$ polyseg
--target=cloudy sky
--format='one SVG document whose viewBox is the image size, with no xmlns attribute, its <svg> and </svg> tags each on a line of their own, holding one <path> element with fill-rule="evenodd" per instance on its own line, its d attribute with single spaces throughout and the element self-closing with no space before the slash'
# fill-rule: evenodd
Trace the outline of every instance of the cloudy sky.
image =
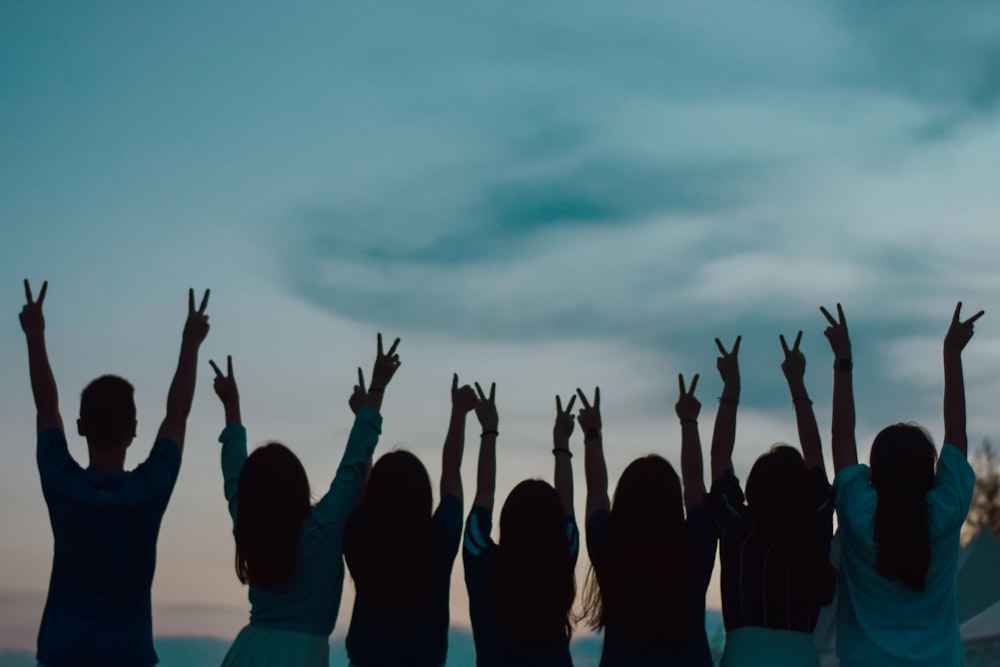
<svg viewBox="0 0 1000 667">
<path fill-rule="evenodd" d="M 33 460 L 33 413 L 22 334 L 17 325 L 22 278 L 51 281 L 46 304 L 49 346 L 69 424 L 86 381 L 103 372 L 123 373 L 137 386 L 140 427 L 128 464 L 142 460 L 162 416 L 190 287 L 212 287 L 211 330 L 203 358 L 234 355 L 251 441 L 281 438 L 302 456 L 316 492 L 327 486 L 351 423 L 346 403 L 358 364 L 370 367 L 375 331 L 401 336 L 403 366 L 386 399 L 382 446 L 414 449 L 437 477 L 453 370 L 464 380 L 497 381 L 501 424 L 498 500 L 524 476 L 551 476 L 550 434 L 554 393 L 601 384 L 611 480 L 637 455 L 654 450 L 678 461 L 675 374 L 701 372 L 702 436 L 707 446 L 718 391 L 713 338 L 743 336 L 743 393 L 736 456 L 740 475 L 771 442 L 796 438 L 776 336 L 801 330 L 822 432 L 829 429 L 830 361 L 818 306 L 843 301 L 854 337 L 860 443 L 889 421 L 919 420 L 940 437 L 940 343 L 956 300 L 987 312 L 966 355 L 970 439 L 1000 434 L 999 333 L 1000 249 L 1000 8 L 987 0 L 945 5 L 927 0 L 810 5 L 789 1 L 607 4 L 580 0 L 535 3 L 518 11 L 503 3 L 302 3 L 293 10 L 259 3 L 3 3 L 0 14 L 0 301 L 9 323 L 0 329 L 0 413 L 5 441 L 0 469 L 0 645 L 31 645 L 48 579 L 51 538 Z M 246 598 L 232 571 L 232 546 L 214 443 L 223 418 L 203 362 L 182 474 L 163 525 L 154 595 L 158 633 L 233 635 L 246 617 Z M 477 425 L 470 423 L 465 472 L 467 507 L 473 493 Z M 455 623 L 468 623 L 460 564 L 452 591 Z M 578 508 L 584 497 L 582 458 L 576 459 Z"/>
</svg>

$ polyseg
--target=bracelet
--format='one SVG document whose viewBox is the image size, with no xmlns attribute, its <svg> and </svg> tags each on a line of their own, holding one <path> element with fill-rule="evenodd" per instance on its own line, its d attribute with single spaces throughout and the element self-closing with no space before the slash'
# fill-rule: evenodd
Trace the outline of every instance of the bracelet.
<svg viewBox="0 0 1000 667">
<path fill-rule="evenodd" d="M 486 430 L 488 431 L 483 431 L 481 434 L 481 438 L 485 437 L 490 435 L 497 436 L 499 435 L 498 430 Z"/>
<path fill-rule="evenodd" d="M 738 405 L 739 403 L 738 399 L 719 397 L 719 404 L 725 404 Z"/>
<path fill-rule="evenodd" d="M 601 439 L 601 431 L 599 428 L 591 427 L 586 430 L 585 435 L 585 440 L 590 439 Z"/>
<path fill-rule="evenodd" d="M 567 455 L 572 459 L 573 455 L 571 451 L 567 448 L 557 448 L 559 447 L 552 449 L 552 453 L 555 455 L 557 453 L 563 453 Z"/>
<path fill-rule="evenodd" d="M 367 393 L 384 393 L 384 388 L 370 388 Z"/>
<path fill-rule="evenodd" d="M 697 419 L 687 418 L 685 419 L 681 419 L 680 422 L 682 425 L 686 423 L 691 423 L 697 425 Z"/>
<path fill-rule="evenodd" d="M 853 363 L 851 358 L 839 358 L 834 365 L 834 369 L 837 371 L 846 372 L 851 372 L 853 369 Z"/>
<path fill-rule="evenodd" d="M 802 402 L 806 402 L 812 405 L 813 401 L 807 396 L 797 396 L 792 398 L 793 403 Z"/>
</svg>

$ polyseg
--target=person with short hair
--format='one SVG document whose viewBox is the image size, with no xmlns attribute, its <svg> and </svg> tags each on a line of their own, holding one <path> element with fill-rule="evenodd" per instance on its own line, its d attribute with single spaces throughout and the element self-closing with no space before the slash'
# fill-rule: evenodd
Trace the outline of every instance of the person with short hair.
<svg viewBox="0 0 1000 667">
<path fill-rule="evenodd" d="M 132 385 L 120 376 L 104 375 L 91 382 L 83 391 L 77 430 L 87 441 L 89 465 L 83 469 L 70 455 L 59 409 L 57 389 L 45 346 L 42 306 L 48 289 L 45 281 L 35 302 L 27 279 L 24 283 L 27 302 L 19 318 L 27 339 L 31 384 L 37 411 L 37 462 L 54 538 L 54 551 L 49 589 L 38 637 L 37 661 L 48 667 L 99 665 L 111 667 L 151 666 L 159 662 L 153 644 L 151 597 L 158 532 L 179 471 L 187 420 L 194 395 L 198 351 L 209 330 L 207 314 L 208 290 L 196 311 L 193 290 L 189 291 L 189 307 L 178 364 L 167 398 L 167 413 L 148 458 L 131 472 L 124 469 L 126 454 L 136 434 L 136 412 Z"/>
</svg>

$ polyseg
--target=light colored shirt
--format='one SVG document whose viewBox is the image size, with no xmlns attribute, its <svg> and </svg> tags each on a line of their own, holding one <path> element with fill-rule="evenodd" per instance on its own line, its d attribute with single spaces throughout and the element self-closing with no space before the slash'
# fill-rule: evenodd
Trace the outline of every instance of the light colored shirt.
<svg viewBox="0 0 1000 667">
<path fill-rule="evenodd" d="M 871 469 L 862 463 L 842 469 L 835 479 L 835 502 L 841 528 L 842 542 L 837 650 L 842 667 L 882 667 L 904 665 L 944 667 L 964 665 L 955 597 L 955 585 L 959 547 L 959 532 L 970 506 L 976 476 L 965 457 L 953 446 L 944 444 L 938 461 L 935 485 L 926 496 L 931 544 L 931 558 L 924 591 L 914 591 L 900 582 L 882 577 L 876 568 L 877 548 L 873 535 L 877 493 L 870 483 Z"/>
<path fill-rule="evenodd" d="M 340 464 L 328 491 L 303 521 L 299 542 L 299 554 L 296 569 L 288 580 L 265 590 L 250 585 L 251 625 L 280 630 L 290 630 L 327 636 L 333 631 L 340 604 L 344 574 L 342 555 L 344 529 L 363 482 L 366 466 L 380 435 L 381 417 L 376 409 L 366 406 L 359 410 Z M 240 472 L 247 455 L 245 428 L 240 424 L 229 424 L 221 434 L 224 490 L 234 524 L 238 513 L 238 485 Z"/>
</svg>

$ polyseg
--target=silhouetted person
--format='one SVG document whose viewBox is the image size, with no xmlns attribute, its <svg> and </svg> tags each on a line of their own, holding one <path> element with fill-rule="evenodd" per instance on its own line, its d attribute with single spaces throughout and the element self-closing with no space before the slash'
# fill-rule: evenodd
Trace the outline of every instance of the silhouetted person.
<svg viewBox="0 0 1000 667">
<path fill-rule="evenodd" d="M 594 629 L 604 629 L 601 667 L 637 667 L 656 666 L 711 667 L 712 660 L 705 628 L 705 595 L 713 569 L 717 538 L 704 504 L 705 490 L 700 439 L 697 423 L 700 404 L 693 395 L 699 376 L 694 376 L 689 390 L 685 390 L 683 376 L 679 377 L 680 397 L 675 407 L 682 429 L 681 467 L 684 478 L 683 492 L 675 470 L 663 457 L 653 454 L 632 461 L 619 478 L 612 506 L 608 497 L 608 478 L 603 448 L 599 402 L 581 412 L 580 423 L 585 433 L 585 465 L 587 481 L 587 543 L 592 565 L 584 598 L 584 614 Z"/>
<path fill-rule="evenodd" d="M 189 292 L 189 307 L 177 369 L 167 398 L 167 413 L 148 458 L 133 471 L 123 470 L 127 450 L 135 436 L 137 423 L 132 385 L 122 378 L 107 374 L 91 382 L 82 392 L 78 433 L 87 440 L 89 467 L 83 468 L 70 456 L 58 403 L 57 388 L 46 353 L 42 307 L 48 287 L 45 282 L 35 302 L 25 279 L 26 303 L 19 318 L 27 339 L 31 382 L 37 411 L 37 462 L 54 538 L 54 553 L 49 589 L 38 638 L 37 661 L 49 667 L 90 665 L 121 666 L 152 665 L 159 662 L 153 646 L 150 591 L 155 568 L 157 533 L 179 471 L 186 424 L 194 394 L 198 350 L 209 329 L 205 312 L 207 292 L 196 312 L 193 291 Z"/>
<path fill-rule="evenodd" d="M 793 446 L 777 445 L 756 460 L 746 482 L 746 499 L 733 470 L 732 460 L 740 386 L 738 359 L 740 337 L 728 353 L 717 338 L 716 343 L 722 355 L 716 361 L 724 386 L 717 415 L 712 447 L 713 484 L 708 503 L 720 535 L 721 589 L 724 620 L 727 632 L 725 651 L 721 663 L 724 667 L 750 665 L 819 666 L 819 659 L 811 637 L 821 608 L 832 600 L 836 576 L 829 562 L 833 506 L 830 485 L 824 468 L 820 435 L 804 382 L 805 359 L 799 349 L 800 331 L 791 350 L 781 336 L 785 358 L 782 364 L 792 398 L 803 456 Z"/>
<path fill-rule="evenodd" d="M 873 440 L 869 466 L 857 463 L 851 344 L 843 311 L 838 303 L 838 319 L 821 309 L 830 325 L 825 332 L 835 356 L 832 445 L 835 469 L 836 505 L 842 539 L 837 638 L 837 651 L 842 667 L 881 665 L 959 666 L 964 664 L 955 596 L 960 531 L 972 499 L 975 475 L 967 460 L 966 411 L 961 353 L 973 334 L 973 324 L 984 312 L 962 322 L 959 303 L 944 341 L 944 441 L 935 471 L 936 448 L 927 432 L 914 424 L 896 424 L 883 429 Z"/>
<path fill-rule="evenodd" d="M 385 389 L 400 363 L 395 351 L 398 341 L 384 354 L 380 334 L 371 385 L 364 395 L 339 466 L 327 493 L 312 506 L 307 476 L 297 457 L 285 446 L 275 441 L 260 447 L 247 457 L 246 432 L 241 420 L 239 396 L 230 358 L 226 375 L 212 362 L 216 373 L 215 390 L 224 404 L 226 425 L 221 435 L 224 490 L 234 524 L 237 575 L 242 583 L 249 584 L 250 623 L 242 629 L 227 653 L 222 665 L 324 667 L 329 664 L 329 636 L 335 626 L 343 585 L 342 543 L 346 522 L 362 486 L 367 465 L 381 432 L 380 409 Z"/>
<path fill-rule="evenodd" d="M 571 610 L 575 595 L 574 568 L 578 552 L 579 538 L 574 517 L 572 472 L 568 439 L 556 438 L 553 454 L 555 458 L 555 488 L 540 480 L 525 480 L 514 487 L 504 504 L 500 518 L 500 542 L 496 543 L 490 538 L 495 488 L 497 418 L 494 384 L 487 399 L 477 382 L 476 388 L 480 398 L 476 411 L 483 428 L 480 444 L 476 496 L 466 524 L 463 558 L 478 667 L 509 666 L 570 667 L 569 639 L 572 631 Z M 572 423 L 572 417 L 561 411 L 557 418 Z"/>
<path fill-rule="evenodd" d="M 360 505 L 349 521 L 345 541 L 345 559 L 355 583 L 356 595 L 345 645 L 351 664 L 360 667 L 436 667 L 444 664 L 447 657 L 451 572 L 461 539 L 464 510 L 461 469 L 467 413 L 475 409 L 479 399 L 470 385 L 459 386 L 456 374 L 451 385 L 452 412 L 443 448 L 439 505 L 432 513 L 431 481 L 418 457 L 401 449 L 384 454 L 372 468 Z M 365 384 L 359 370 L 360 387 Z"/>
</svg>

